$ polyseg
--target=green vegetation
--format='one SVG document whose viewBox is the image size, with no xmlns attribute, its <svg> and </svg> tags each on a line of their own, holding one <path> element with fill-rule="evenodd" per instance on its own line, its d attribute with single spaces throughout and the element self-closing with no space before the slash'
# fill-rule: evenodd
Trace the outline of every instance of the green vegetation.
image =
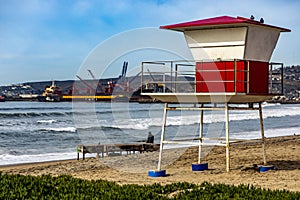
<svg viewBox="0 0 300 200">
<path fill-rule="evenodd" d="M 283 191 L 274 191 L 257 188 L 247 185 L 233 186 L 229 186 L 222 184 L 217 184 L 213 185 L 208 183 L 202 183 L 201 185 L 197 185 L 188 183 L 178 183 L 162 186 L 159 184 L 141 186 L 135 185 L 119 185 L 113 182 L 105 181 L 104 180 L 90 181 L 71 177 L 65 175 L 57 177 L 53 177 L 49 175 L 45 175 L 36 177 L 31 176 L 0 174 L 0 199 L 269 199 L 300 199 L 300 193 L 295 193 L 282 190 Z"/>
</svg>

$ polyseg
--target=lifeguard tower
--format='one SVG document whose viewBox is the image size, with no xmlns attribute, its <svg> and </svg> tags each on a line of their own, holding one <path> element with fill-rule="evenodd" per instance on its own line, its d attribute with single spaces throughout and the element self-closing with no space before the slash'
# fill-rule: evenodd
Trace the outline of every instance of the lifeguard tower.
<svg viewBox="0 0 300 200">
<path fill-rule="evenodd" d="M 179 110 L 191 110 L 200 111 L 199 120 L 199 138 L 191 138 L 190 140 L 199 140 L 199 152 L 198 163 L 192 165 L 193 171 L 205 170 L 208 166 L 207 163 L 201 163 L 201 149 L 203 145 L 219 145 L 226 147 L 226 171 L 230 171 L 230 156 L 229 151 L 230 143 L 235 142 L 229 138 L 229 110 L 258 110 L 262 142 L 264 166 L 267 165 L 265 140 L 263 123 L 262 108 L 261 103 L 276 95 L 281 95 L 283 92 L 283 63 L 270 63 L 270 59 L 281 32 L 290 32 L 289 29 L 279 27 L 265 24 L 262 19 L 258 21 L 241 17 L 236 17 L 222 16 L 213 18 L 163 26 L 159 28 L 183 32 L 188 46 L 193 56 L 194 61 L 168 61 L 142 62 L 142 75 L 141 79 L 142 85 L 142 95 L 148 95 L 165 103 L 161 136 L 159 159 L 157 170 L 153 171 L 149 171 L 149 176 L 164 176 L 166 172 L 161 169 L 161 164 L 163 148 L 164 144 L 191 144 L 189 140 L 179 141 L 168 141 L 164 139 L 168 112 Z M 207 144 L 206 141 L 220 141 L 219 138 L 207 138 L 203 137 L 203 115 L 204 111 L 213 111 L 216 110 L 221 110 L 225 111 L 225 137 L 223 142 L 216 142 Z M 281 68 L 280 73 L 278 74 L 273 73 L 273 68 Z M 155 75 L 155 80 L 149 81 L 149 75 Z M 243 104 L 246 106 L 236 105 L 238 104 Z"/>
</svg>

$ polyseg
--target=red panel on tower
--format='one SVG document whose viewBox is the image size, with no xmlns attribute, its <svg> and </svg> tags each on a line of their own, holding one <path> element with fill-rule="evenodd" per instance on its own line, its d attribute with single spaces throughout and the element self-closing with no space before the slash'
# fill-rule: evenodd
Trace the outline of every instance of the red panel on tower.
<svg viewBox="0 0 300 200">
<path fill-rule="evenodd" d="M 235 92 L 245 92 L 246 87 L 246 83 L 245 79 L 246 77 L 244 67 L 245 66 L 244 61 L 217 61 L 215 62 L 198 62 L 196 65 L 196 92 Z M 235 85 L 235 80 L 237 81 Z M 236 79 L 235 78 L 236 75 Z"/>
<path fill-rule="evenodd" d="M 249 94 L 268 94 L 268 85 L 269 75 L 268 71 L 269 67 L 269 63 L 268 62 L 250 61 L 249 80 Z"/>
<path fill-rule="evenodd" d="M 217 61 L 215 62 L 200 62 L 196 63 L 196 92 L 199 93 L 204 92 L 202 93 L 212 92 L 210 93 L 223 92 L 233 92 L 251 94 L 268 94 L 268 78 L 269 80 L 268 70 L 269 62 L 251 61 Z M 249 91 L 247 91 L 247 79 L 249 76 Z M 249 73 L 248 70 L 248 64 L 249 66 Z"/>
</svg>

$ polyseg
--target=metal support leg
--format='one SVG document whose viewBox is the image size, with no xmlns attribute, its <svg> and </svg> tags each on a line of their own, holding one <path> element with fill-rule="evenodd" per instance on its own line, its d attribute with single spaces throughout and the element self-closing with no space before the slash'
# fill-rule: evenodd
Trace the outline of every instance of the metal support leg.
<svg viewBox="0 0 300 200">
<path fill-rule="evenodd" d="M 200 112 L 200 116 L 199 131 L 199 145 L 198 160 L 198 164 L 202 163 L 201 162 L 202 145 L 203 139 L 202 141 L 203 133 L 203 110 L 201 110 Z M 200 106 L 203 107 L 203 104 Z"/>
<path fill-rule="evenodd" d="M 226 171 L 229 172 L 230 170 L 230 161 L 229 146 L 229 116 L 228 103 L 226 103 L 225 106 L 225 120 L 226 120 L 225 124 L 226 140 Z"/>
<path fill-rule="evenodd" d="M 160 149 L 159 157 L 158 166 L 158 171 L 162 170 L 161 169 L 161 164 L 162 156 L 163 146 L 164 138 L 166 123 L 167 117 L 167 113 L 168 103 L 165 103 L 164 110 L 163 118 L 163 122 L 161 134 Z"/>
<path fill-rule="evenodd" d="M 265 165 L 267 165 L 266 156 L 266 145 L 264 133 L 263 117 L 262 112 L 262 107 L 260 102 L 259 104 L 259 112 L 260 122 L 260 126 L 262 141 L 263 157 L 264 166 Z"/>
</svg>

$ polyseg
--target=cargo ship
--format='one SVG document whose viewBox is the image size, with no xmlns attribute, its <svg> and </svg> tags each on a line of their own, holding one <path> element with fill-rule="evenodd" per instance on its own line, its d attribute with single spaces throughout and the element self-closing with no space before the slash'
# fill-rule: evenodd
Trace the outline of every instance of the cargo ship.
<svg viewBox="0 0 300 200">
<path fill-rule="evenodd" d="M 62 91 L 61 87 L 60 87 L 56 85 L 55 86 L 55 81 L 52 81 L 52 85 L 50 86 L 46 86 L 44 91 L 41 96 L 38 96 L 38 100 L 40 101 L 44 101 L 59 102 L 62 100 Z"/>
<path fill-rule="evenodd" d="M 57 86 L 54 81 L 52 81 L 52 85 L 48 86 L 46 86 L 44 91 L 38 98 L 39 101 L 53 102 L 70 101 L 115 101 L 113 100 L 122 101 L 128 101 L 128 97 L 123 93 L 118 94 L 114 94 L 113 95 L 112 90 L 109 92 L 95 92 L 94 94 L 91 92 L 86 92 L 86 90 L 90 88 L 82 88 L 78 89 L 79 83 L 75 81 L 73 84 L 73 90 L 68 92 L 69 93 L 65 93 L 61 92 L 63 91 L 61 87 Z M 85 81 L 86 84 L 89 81 Z"/>
<path fill-rule="evenodd" d="M 141 90 L 139 81 L 134 81 L 139 77 L 140 73 L 137 74 L 133 77 L 128 78 L 126 75 L 128 64 L 128 62 L 124 62 L 121 74 L 118 78 L 96 79 L 91 70 L 88 71 L 93 79 L 84 79 L 77 75 L 78 80 L 73 81 L 72 86 L 69 90 L 63 89 L 54 83 L 56 82 L 53 80 L 51 85 L 45 87 L 43 94 L 38 97 L 39 101 L 55 102 L 66 101 L 105 101 L 128 102 L 153 102 L 153 98 L 146 96 L 140 96 Z M 132 82 L 138 82 L 134 84 L 136 90 L 130 87 Z"/>
<path fill-rule="evenodd" d="M 73 88 L 75 88 L 67 93 L 63 93 L 61 87 L 57 86 L 53 80 L 53 82 L 51 86 L 46 86 L 44 91 L 42 95 L 37 97 L 39 101 L 50 102 L 73 101 L 102 101 L 125 102 L 141 102 L 145 103 L 150 102 L 157 102 L 150 97 L 146 96 L 142 96 L 140 95 L 141 91 L 140 87 L 134 91 L 130 90 L 128 91 L 120 90 L 116 90 L 120 88 L 117 88 L 117 84 L 111 84 L 110 88 L 112 89 L 108 91 L 106 86 L 105 92 L 100 92 L 98 91 L 93 94 L 94 93 L 88 92 L 81 92 L 83 91 L 82 87 L 80 90 L 76 89 L 77 83 L 73 82 Z M 116 89 L 115 93 L 114 89 Z"/>
</svg>

